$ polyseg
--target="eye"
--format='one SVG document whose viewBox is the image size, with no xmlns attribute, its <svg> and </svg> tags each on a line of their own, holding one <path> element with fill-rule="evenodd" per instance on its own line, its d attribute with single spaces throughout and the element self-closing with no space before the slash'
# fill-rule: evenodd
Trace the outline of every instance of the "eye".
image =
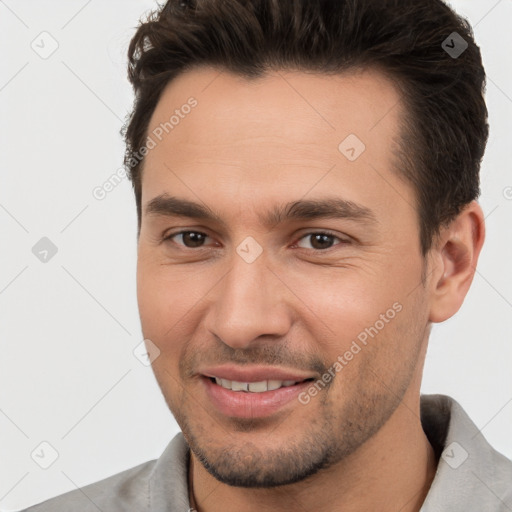
<svg viewBox="0 0 512 512">
<path fill-rule="evenodd" d="M 336 245 L 344 244 L 349 242 L 329 232 L 320 231 L 322 232 L 310 232 L 301 237 L 295 245 L 301 248 L 308 249 L 312 249 L 316 251 L 325 251 Z M 163 239 L 163 241 L 174 241 L 179 245 L 190 249 L 205 247 L 205 240 L 210 237 L 205 233 L 197 231 L 188 230 L 170 234 Z M 309 242 L 310 247 L 304 246 L 304 241 Z M 334 240 L 341 242 L 335 245 Z"/>
<path fill-rule="evenodd" d="M 309 249 L 311 248 L 318 251 L 330 249 L 333 245 L 333 239 L 337 239 L 342 243 L 346 243 L 349 241 L 344 240 L 337 236 L 328 232 L 312 232 L 307 234 L 300 238 L 297 244 L 299 247 Z M 309 240 L 311 247 L 305 247 L 299 244 L 301 240 Z"/>
<path fill-rule="evenodd" d="M 187 248 L 194 248 L 203 247 L 203 243 L 208 236 L 204 233 L 196 231 L 183 231 L 174 233 L 167 236 L 163 239 L 164 241 L 176 239 L 181 239 L 181 243 L 177 245 L 181 245 Z"/>
</svg>

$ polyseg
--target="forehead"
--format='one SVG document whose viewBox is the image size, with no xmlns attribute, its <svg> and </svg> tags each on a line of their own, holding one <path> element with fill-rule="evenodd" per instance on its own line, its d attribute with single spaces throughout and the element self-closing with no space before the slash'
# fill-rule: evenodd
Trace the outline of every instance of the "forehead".
<svg viewBox="0 0 512 512">
<path fill-rule="evenodd" d="M 309 142 L 319 136 L 326 137 L 334 134 L 334 141 L 345 133 L 356 133 L 370 142 L 370 133 L 380 124 L 380 133 L 385 129 L 394 129 L 399 111 L 400 93 L 391 80 L 376 70 L 356 70 L 342 74 L 330 75 L 299 71 L 274 71 L 253 80 L 212 67 L 200 67 L 181 74 L 165 88 L 149 123 L 149 131 L 161 124 L 168 122 L 171 115 L 193 96 L 198 102 L 190 114 L 184 115 L 188 122 L 172 127 L 172 138 L 178 141 L 185 125 L 194 130 L 196 138 L 202 141 L 224 145 L 234 140 L 249 138 L 264 128 L 271 135 L 294 142 Z M 222 131 L 210 129 L 222 125 Z M 231 135 L 228 141 L 226 135 Z"/>
<path fill-rule="evenodd" d="M 169 187 L 179 188 L 187 196 L 209 197 L 214 185 L 229 193 L 248 194 L 255 201 L 264 197 L 282 199 L 284 191 L 300 197 L 313 187 L 327 189 L 341 185 L 358 201 L 376 185 L 376 173 L 392 180 L 393 154 L 402 108 L 399 91 L 388 78 L 374 70 L 359 71 L 338 75 L 330 75 L 292 71 L 273 71 L 262 77 L 252 80 L 215 68 L 204 67 L 187 71 L 168 84 L 162 94 L 148 126 L 148 135 L 154 139 L 155 146 L 146 156 L 143 175 L 143 204 Z"/>
</svg>

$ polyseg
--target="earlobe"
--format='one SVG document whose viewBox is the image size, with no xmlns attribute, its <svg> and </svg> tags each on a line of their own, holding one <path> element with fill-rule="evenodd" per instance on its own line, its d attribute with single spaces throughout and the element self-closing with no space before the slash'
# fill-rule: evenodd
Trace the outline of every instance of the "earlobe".
<svg viewBox="0 0 512 512">
<path fill-rule="evenodd" d="M 442 230 L 436 250 L 439 269 L 432 284 L 431 304 L 429 321 L 437 323 L 444 321 L 453 316 L 460 308 L 469 289 L 473 279 L 477 264 L 479 255 L 485 239 L 485 229 L 483 212 L 480 206 L 476 201 L 472 201 L 450 224 Z"/>
</svg>

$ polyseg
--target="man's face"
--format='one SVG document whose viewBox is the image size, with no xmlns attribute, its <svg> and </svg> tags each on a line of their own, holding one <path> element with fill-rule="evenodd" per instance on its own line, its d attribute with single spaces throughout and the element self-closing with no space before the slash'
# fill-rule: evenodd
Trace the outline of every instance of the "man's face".
<svg viewBox="0 0 512 512">
<path fill-rule="evenodd" d="M 148 132 L 156 144 L 146 156 L 142 185 L 142 215 L 138 259 L 138 298 L 143 334 L 161 350 L 152 367 L 164 396 L 195 455 L 217 479 L 234 486 L 272 486 L 300 480 L 349 456 L 394 416 L 410 420 L 411 411 L 399 413 L 401 400 L 418 392 L 429 322 L 429 282 L 421 284 L 424 261 L 421 255 L 414 191 L 392 171 L 393 139 L 398 137 L 400 98 L 393 85 L 375 72 L 330 76 L 291 72 L 277 72 L 255 82 L 203 67 L 181 75 L 166 88 L 151 119 Z M 162 195 L 192 202 L 212 212 L 217 218 L 177 215 L 177 202 L 153 201 Z M 290 203 L 339 200 L 336 216 L 308 204 L 287 208 Z M 282 381 L 300 382 L 282 387 Z"/>
</svg>

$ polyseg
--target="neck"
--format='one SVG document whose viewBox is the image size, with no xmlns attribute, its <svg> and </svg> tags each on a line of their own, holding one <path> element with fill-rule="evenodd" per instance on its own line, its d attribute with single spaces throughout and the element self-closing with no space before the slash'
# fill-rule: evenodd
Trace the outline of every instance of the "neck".
<svg viewBox="0 0 512 512">
<path fill-rule="evenodd" d="M 437 463 L 434 452 L 423 431 L 420 419 L 419 395 L 412 398 L 406 395 L 386 424 L 370 439 L 354 453 L 334 466 L 319 472 L 306 480 L 295 484 L 267 489 L 249 489 L 229 486 L 219 482 L 210 475 L 192 453 L 190 460 L 189 486 L 193 489 L 193 501 L 191 505 L 198 512 L 233 512 L 241 510 L 249 512 L 263 511 L 270 512 L 286 510 L 295 502 L 296 508 L 302 510 L 355 512 L 362 510 L 378 510 L 382 512 L 418 512 L 425 499 L 435 474 Z"/>
</svg>

